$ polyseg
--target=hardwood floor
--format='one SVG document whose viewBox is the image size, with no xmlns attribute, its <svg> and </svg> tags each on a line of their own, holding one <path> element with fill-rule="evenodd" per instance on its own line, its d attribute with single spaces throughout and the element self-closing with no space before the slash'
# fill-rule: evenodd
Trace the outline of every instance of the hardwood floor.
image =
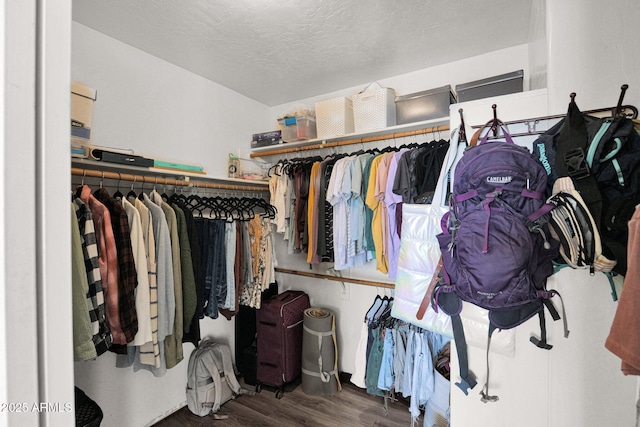
<svg viewBox="0 0 640 427">
<path fill-rule="evenodd" d="M 311 396 L 303 393 L 301 385 L 291 392 L 285 393 L 281 399 L 276 399 L 274 392 L 266 389 L 254 395 L 243 395 L 226 403 L 218 414 L 230 416 L 225 420 L 214 420 L 211 416 L 201 417 L 192 414 L 186 406 L 157 423 L 152 427 L 189 427 L 210 426 L 216 423 L 225 427 L 235 427 L 258 426 L 262 427 L 305 426 L 317 427 L 324 426 L 399 426 L 406 427 L 411 425 L 411 418 L 408 408 L 408 401 L 400 400 L 389 404 L 388 415 L 384 414 L 382 397 L 373 396 L 345 381 L 341 392 L 326 396 Z M 248 386 L 241 383 L 246 389 L 254 390 L 254 386 Z M 422 425 L 422 416 L 417 425 Z"/>
</svg>

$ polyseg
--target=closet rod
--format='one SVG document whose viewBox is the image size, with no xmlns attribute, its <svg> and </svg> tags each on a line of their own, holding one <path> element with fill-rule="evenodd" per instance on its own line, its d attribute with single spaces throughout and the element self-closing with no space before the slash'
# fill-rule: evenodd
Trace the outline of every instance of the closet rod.
<svg viewBox="0 0 640 427">
<path fill-rule="evenodd" d="M 373 136 L 322 143 L 313 144 L 311 145 L 262 151 L 250 154 L 250 158 L 290 153 L 310 150 L 323 149 L 342 146 L 380 141 L 384 140 L 400 138 L 439 132 L 449 131 L 449 125 L 440 125 L 438 126 L 409 131 Z"/>
<path fill-rule="evenodd" d="M 561 114 L 545 116 L 501 122 L 503 125 L 518 124 L 524 124 L 546 120 L 559 119 L 566 117 L 566 112 L 565 114 Z M 630 113 L 626 113 L 625 115 L 635 120 L 638 116 L 638 110 L 635 106 L 629 105 L 624 105 L 620 107 L 620 111 L 630 110 Z M 611 112 L 617 107 L 611 107 L 609 108 L 604 108 L 586 111 L 581 112 L 584 114 L 594 114 L 606 112 Z M 519 136 L 536 134 L 545 132 L 534 131 L 515 135 L 510 136 Z M 482 128 L 486 126 L 486 124 L 482 124 L 480 125 L 476 125 L 470 126 L 474 129 Z"/>
<path fill-rule="evenodd" d="M 91 170 L 92 169 L 71 168 L 71 174 L 77 176 L 127 181 L 155 184 L 158 185 L 167 185 L 214 189 L 235 191 L 254 192 L 264 192 L 269 191 L 267 186 L 263 187 L 247 185 L 237 185 L 213 183 L 209 183 L 201 181 L 167 178 L 154 177 L 143 175 L 134 175 L 125 173 Z"/>
<path fill-rule="evenodd" d="M 395 288 L 395 284 L 391 283 L 380 282 L 357 279 L 355 279 L 344 277 L 315 273 L 296 270 L 285 269 L 277 267 L 276 266 L 275 271 L 278 272 L 288 274 L 331 280 L 335 281 L 352 283 L 357 284 L 369 286 L 388 288 L 393 289 Z"/>
</svg>

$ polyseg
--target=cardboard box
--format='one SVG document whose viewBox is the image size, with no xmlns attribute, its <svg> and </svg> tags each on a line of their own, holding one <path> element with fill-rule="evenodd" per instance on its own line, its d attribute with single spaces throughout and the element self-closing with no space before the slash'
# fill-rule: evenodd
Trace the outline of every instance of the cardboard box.
<svg viewBox="0 0 640 427">
<path fill-rule="evenodd" d="M 79 82 L 72 82 L 71 87 L 71 136 L 73 141 L 86 144 L 90 143 L 91 137 L 91 132 L 93 113 L 93 105 L 97 98 L 97 93 L 96 89 L 91 88 Z"/>
</svg>

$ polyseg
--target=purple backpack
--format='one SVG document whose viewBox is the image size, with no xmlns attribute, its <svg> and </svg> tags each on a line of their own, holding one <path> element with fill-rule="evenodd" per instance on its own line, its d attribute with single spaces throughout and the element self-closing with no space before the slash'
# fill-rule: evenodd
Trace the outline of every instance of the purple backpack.
<svg viewBox="0 0 640 427">
<path fill-rule="evenodd" d="M 467 149 L 455 169 L 450 211 L 442 219 L 443 233 L 437 236 L 443 258 L 442 281 L 434 293 L 437 304 L 452 317 L 454 335 L 461 359 L 460 366 L 462 384 L 457 384 L 465 393 L 476 384 L 475 378 L 467 370 L 465 341 L 459 316 L 463 300 L 489 310 L 489 342 L 494 329 L 511 329 L 539 313 L 541 321 L 541 338 L 531 337 L 531 341 L 540 348 L 549 349 L 544 324 L 544 305 L 556 320 L 560 318 L 550 299 L 556 292 L 546 290 L 546 280 L 553 272 L 552 260 L 558 255 L 558 243 L 548 234 L 547 215 L 554 206 L 545 203 L 546 171 L 525 147 L 517 146 L 502 126 L 505 140 L 488 140 L 488 132 L 477 146 Z M 483 401 L 498 399 L 488 395 L 488 386 L 484 385 Z"/>
</svg>

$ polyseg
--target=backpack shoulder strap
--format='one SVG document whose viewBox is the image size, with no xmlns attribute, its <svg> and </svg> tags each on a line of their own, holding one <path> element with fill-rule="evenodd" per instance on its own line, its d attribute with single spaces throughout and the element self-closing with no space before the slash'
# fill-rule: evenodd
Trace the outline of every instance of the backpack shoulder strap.
<svg viewBox="0 0 640 427">
<path fill-rule="evenodd" d="M 218 412 L 221 406 L 222 392 L 222 385 L 219 372 L 219 367 L 217 366 L 216 359 L 215 355 L 213 353 L 218 345 L 213 345 L 209 347 L 209 354 L 212 364 L 205 364 L 206 367 L 212 379 L 213 379 L 215 391 L 214 392 L 214 401 L 210 412 L 214 413 Z"/>
<path fill-rule="evenodd" d="M 222 367 L 224 376 L 225 376 L 234 395 L 242 394 L 242 389 L 236 378 L 235 373 L 231 359 L 231 356 L 229 347 L 225 345 L 217 344 L 216 349 L 220 355 L 220 359 L 222 363 Z"/>
<path fill-rule="evenodd" d="M 462 321 L 459 314 L 451 316 L 454 338 L 457 349 L 461 381 L 454 384 L 462 390 L 465 395 L 468 395 L 468 391 L 476 386 L 477 382 L 474 374 L 469 371 L 468 366 L 468 359 L 466 339 L 464 333 Z"/>
<path fill-rule="evenodd" d="M 460 313 L 462 309 L 462 301 L 459 296 L 455 293 L 450 285 L 444 285 L 437 289 L 434 296 L 434 308 L 439 307 L 451 317 L 454 340 L 457 349 L 461 381 L 454 384 L 462 390 L 465 395 L 468 395 L 469 389 L 473 389 L 477 383 L 475 376 L 468 370 L 468 362 L 467 345 Z M 449 281 L 445 267 L 440 270 L 445 277 L 445 281 Z"/>
</svg>

